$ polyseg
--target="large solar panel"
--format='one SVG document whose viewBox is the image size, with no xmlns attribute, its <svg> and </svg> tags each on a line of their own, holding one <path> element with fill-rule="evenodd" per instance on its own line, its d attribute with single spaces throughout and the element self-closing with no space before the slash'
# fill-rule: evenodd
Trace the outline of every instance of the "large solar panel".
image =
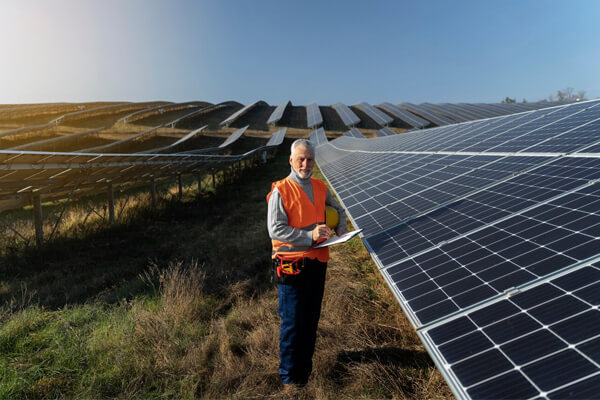
<svg viewBox="0 0 600 400">
<path fill-rule="evenodd" d="M 383 128 L 375 132 L 375 135 L 379 137 L 384 136 L 392 136 L 396 134 L 395 132 L 390 129 L 386 127 Z"/>
<path fill-rule="evenodd" d="M 457 122 L 434 112 L 433 112 L 419 105 L 408 103 L 403 103 L 398 105 L 426 119 L 439 126 L 455 124 Z"/>
<path fill-rule="evenodd" d="M 313 128 L 317 127 L 323 123 L 323 120 L 318 104 L 314 102 L 306 106 L 307 118 L 307 128 Z"/>
<path fill-rule="evenodd" d="M 461 396 L 474 398 L 534 398 L 543 394 L 550 399 L 578 398 L 583 399 L 597 398 L 600 391 L 600 375 L 597 368 L 600 363 L 600 338 L 597 333 L 600 322 L 600 265 L 597 263 L 574 269 L 561 276 L 538 284 L 444 323 L 424 330 L 420 334 L 421 338 L 438 352 L 438 359 L 445 363 L 447 372 L 453 380 L 460 382 Z"/>
<path fill-rule="evenodd" d="M 366 114 L 378 124 L 381 126 L 386 126 L 393 122 L 393 118 L 384 113 L 373 106 L 365 102 L 360 102 L 362 103 L 356 105 L 357 109 L 358 108 Z"/>
<path fill-rule="evenodd" d="M 217 152 L 227 148 L 237 141 L 245 132 L 249 127 L 249 125 L 247 125 L 238 129 L 229 135 L 224 142 L 222 142 L 219 146 L 215 147 L 197 149 L 193 150 L 187 150 L 183 153 L 192 154 L 197 154 Z"/>
<path fill-rule="evenodd" d="M 271 137 L 267 143 L 266 146 L 278 146 L 283 142 L 287 129 L 288 128 L 283 128 L 273 133 Z"/>
<path fill-rule="evenodd" d="M 234 113 L 224 120 L 218 125 L 222 126 L 228 126 L 240 117 L 245 114 L 260 103 L 262 103 L 262 101 L 256 101 L 252 103 L 247 105 L 241 109 Z"/>
<path fill-rule="evenodd" d="M 317 146 L 328 142 L 327 138 L 326 137 L 325 132 L 323 128 L 316 129 L 318 130 L 312 131 L 309 135 L 309 139 Z"/>
<path fill-rule="evenodd" d="M 468 112 L 474 115 L 479 115 L 483 118 L 489 118 L 497 116 L 504 115 L 501 111 L 496 109 L 485 104 L 463 103 L 455 104 L 455 106 L 465 109 Z"/>
<path fill-rule="evenodd" d="M 593 151 L 600 148 L 600 101 L 596 100 L 415 132 L 360 141 L 343 136 L 329 142 L 318 142 L 317 162 L 355 225 L 379 269 L 458 398 L 585 398 L 600 393 L 600 313 L 598 309 L 600 271 L 600 154 Z"/>
<path fill-rule="evenodd" d="M 389 102 L 385 102 L 378 105 L 379 108 L 383 109 L 389 113 L 393 115 L 402 121 L 416 128 L 421 128 L 426 126 L 430 124 L 427 120 L 423 119 L 412 113 Z"/>
<path fill-rule="evenodd" d="M 432 112 L 434 112 L 451 119 L 457 122 L 466 122 L 474 118 L 468 118 L 463 115 L 459 114 L 448 108 L 443 106 L 429 103 L 422 103 L 420 106 Z"/>
<path fill-rule="evenodd" d="M 438 106 L 443 108 L 443 109 L 451 111 L 457 114 L 465 117 L 469 120 L 481 119 L 493 117 L 493 116 L 486 113 L 482 113 L 478 111 L 468 107 L 467 105 L 443 103 L 444 104 L 438 104 Z"/>
<path fill-rule="evenodd" d="M 345 125 L 349 127 L 352 127 L 360 123 L 360 118 L 348 107 L 344 103 L 339 102 L 332 105 L 332 106 L 340 117 Z"/>
<path fill-rule="evenodd" d="M 270 116 L 267 122 L 268 125 L 275 125 L 280 121 L 284 114 L 285 110 L 290 103 L 290 101 L 288 101 L 279 105 L 278 105 Z"/>
<path fill-rule="evenodd" d="M 342 135 L 356 138 L 360 138 L 362 139 L 366 138 L 360 131 L 360 130 L 356 128 L 353 128 L 349 130 L 343 133 L 345 134 Z"/>
</svg>

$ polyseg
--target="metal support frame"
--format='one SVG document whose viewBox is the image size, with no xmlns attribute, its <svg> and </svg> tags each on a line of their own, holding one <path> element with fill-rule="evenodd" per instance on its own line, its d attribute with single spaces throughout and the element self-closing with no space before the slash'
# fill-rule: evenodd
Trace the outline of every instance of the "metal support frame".
<svg viewBox="0 0 600 400">
<path fill-rule="evenodd" d="M 180 173 L 177 174 L 178 186 L 178 199 L 181 201 L 183 197 L 183 191 L 182 178 L 182 174 Z"/>
<path fill-rule="evenodd" d="M 117 215 L 116 220 L 120 220 L 122 214 L 130 199 L 132 193 L 128 192 L 126 199 L 124 203 L 119 211 Z"/>
<path fill-rule="evenodd" d="M 115 216 L 114 197 L 114 193 L 113 184 L 109 182 L 108 189 L 108 201 L 109 219 L 109 223 L 112 224 L 115 222 Z"/>
<path fill-rule="evenodd" d="M 33 206 L 35 227 L 36 239 L 36 244 L 38 248 L 41 248 L 43 244 L 43 225 L 42 212 L 41 199 L 39 194 L 33 194 Z"/>
<path fill-rule="evenodd" d="M 151 207 L 154 209 L 156 209 L 157 205 L 157 197 L 156 186 L 156 182 L 154 177 L 152 177 L 151 182 Z"/>
</svg>

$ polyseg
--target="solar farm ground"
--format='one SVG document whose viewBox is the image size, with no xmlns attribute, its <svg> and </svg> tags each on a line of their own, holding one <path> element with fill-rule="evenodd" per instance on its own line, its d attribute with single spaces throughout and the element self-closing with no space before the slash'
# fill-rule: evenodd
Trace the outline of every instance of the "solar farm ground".
<svg viewBox="0 0 600 400">
<path fill-rule="evenodd" d="M 266 207 L 265 196 L 271 182 L 289 173 L 288 151 L 292 138 L 309 136 L 306 129 L 290 128 L 281 150 L 271 162 L 261 168 L 243 169 L 240 179 L 206 191 L 199 197 L 195 181 L 186 177 L 182 201 L 178 201 L 175 182 L 163 182 L 158 186 L 159 200 L 157 210 L 151 210 L 147 188 L 115 196 L 120 217 L 114 226 L 103 221 L 105 195 L 98 195 L 68 208 L 57 236 L 41 249 L 25 246 L 19 236 L 3 226 L 0 261 L 0 398 L 53 397 L 161 397 L 238 398 L 261 397 L 286 398 L 277 379 L 278 339 L 277 292 L 270 280 L 269 241 L 265 225 Z M 446 398 L 452 395 L 360 241 L 356 239 L 333 249 L 314 364 L 314 374 L 307 386 L 293 396 L 297 398 Z M 117 150 L 132 151 L 165 144 L 210 121 L 209 129 L 190 141 L 189 146 L 210 147 L 221 143 L 235 128 L 212 129 L 220 116 L 209 115 L 175 128 L 162 128 L 148 141 L 132 142 Z M 66 144 L 57 150 L 87 147 L 122 139 L 149 129 L 138 122 L 121 127 L 114 127 Z M 1 213 L 0 219 L 31 238 L 33 230 L 30 208 Z M 244 152 L 264 142 L 277 127 L 250 130 L 228 150 L 234 153 Z M 49 229 L 62 208 L 63 202 L 44 204 Z M 83 126 L 59 125 L 51 135 L 58 136 L 86 130 Z M 245 123 L 256 124 L 250 112 Z M 228 107 L 227 116 L 237 107 Z"/>
</svg>

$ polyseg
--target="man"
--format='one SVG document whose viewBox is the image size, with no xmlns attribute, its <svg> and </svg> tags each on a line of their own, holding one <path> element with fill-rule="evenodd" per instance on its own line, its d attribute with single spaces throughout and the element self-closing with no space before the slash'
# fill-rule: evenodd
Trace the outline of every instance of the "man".
<svg viewBox="0 0 600 400">
<path fill-rule="evenodd" d="M 328 247 L 315 249 L 314 245 L 328 238 L 333 233 L 325 223 L 325 206 L 329 205 L 335 208 L 339 215 L 339 222 L 335 229 L 338 236 L 346 232 L 346 215 L 323 182 L 311 177 L 315 160 L 315 148 L 309 140 L 299 139 L 292 143 L 290 159 L 291 171 L 288 177 L 272 184 L 271 192 L 267 195 L 268 207 L 268 229 L 273 245 L 272 255 L 278 283 L 279 307 L 279 314 L 281 318 L 280 341 L 280 361 L 279 372 L 284 388 L 305 385 L 312 370 L 312 362 L 324 288 L 327 263 L 329 256 Z"/>
</svg>

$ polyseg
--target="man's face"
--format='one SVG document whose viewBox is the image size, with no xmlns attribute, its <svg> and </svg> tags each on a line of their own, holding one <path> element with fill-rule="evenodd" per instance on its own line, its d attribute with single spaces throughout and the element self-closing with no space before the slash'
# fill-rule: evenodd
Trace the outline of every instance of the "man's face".
<svg viewBox="0 0 600 400">
<path fill-rule="evenodd" d="M 314 166 L 314 152 L 310 148 L 305 146 L 299 145 L 294 150 L 290 157 L 290 164 L 299 176 L 304 179 L 308 178 L 312 175 L 312 171 Z"/>
</svg>

